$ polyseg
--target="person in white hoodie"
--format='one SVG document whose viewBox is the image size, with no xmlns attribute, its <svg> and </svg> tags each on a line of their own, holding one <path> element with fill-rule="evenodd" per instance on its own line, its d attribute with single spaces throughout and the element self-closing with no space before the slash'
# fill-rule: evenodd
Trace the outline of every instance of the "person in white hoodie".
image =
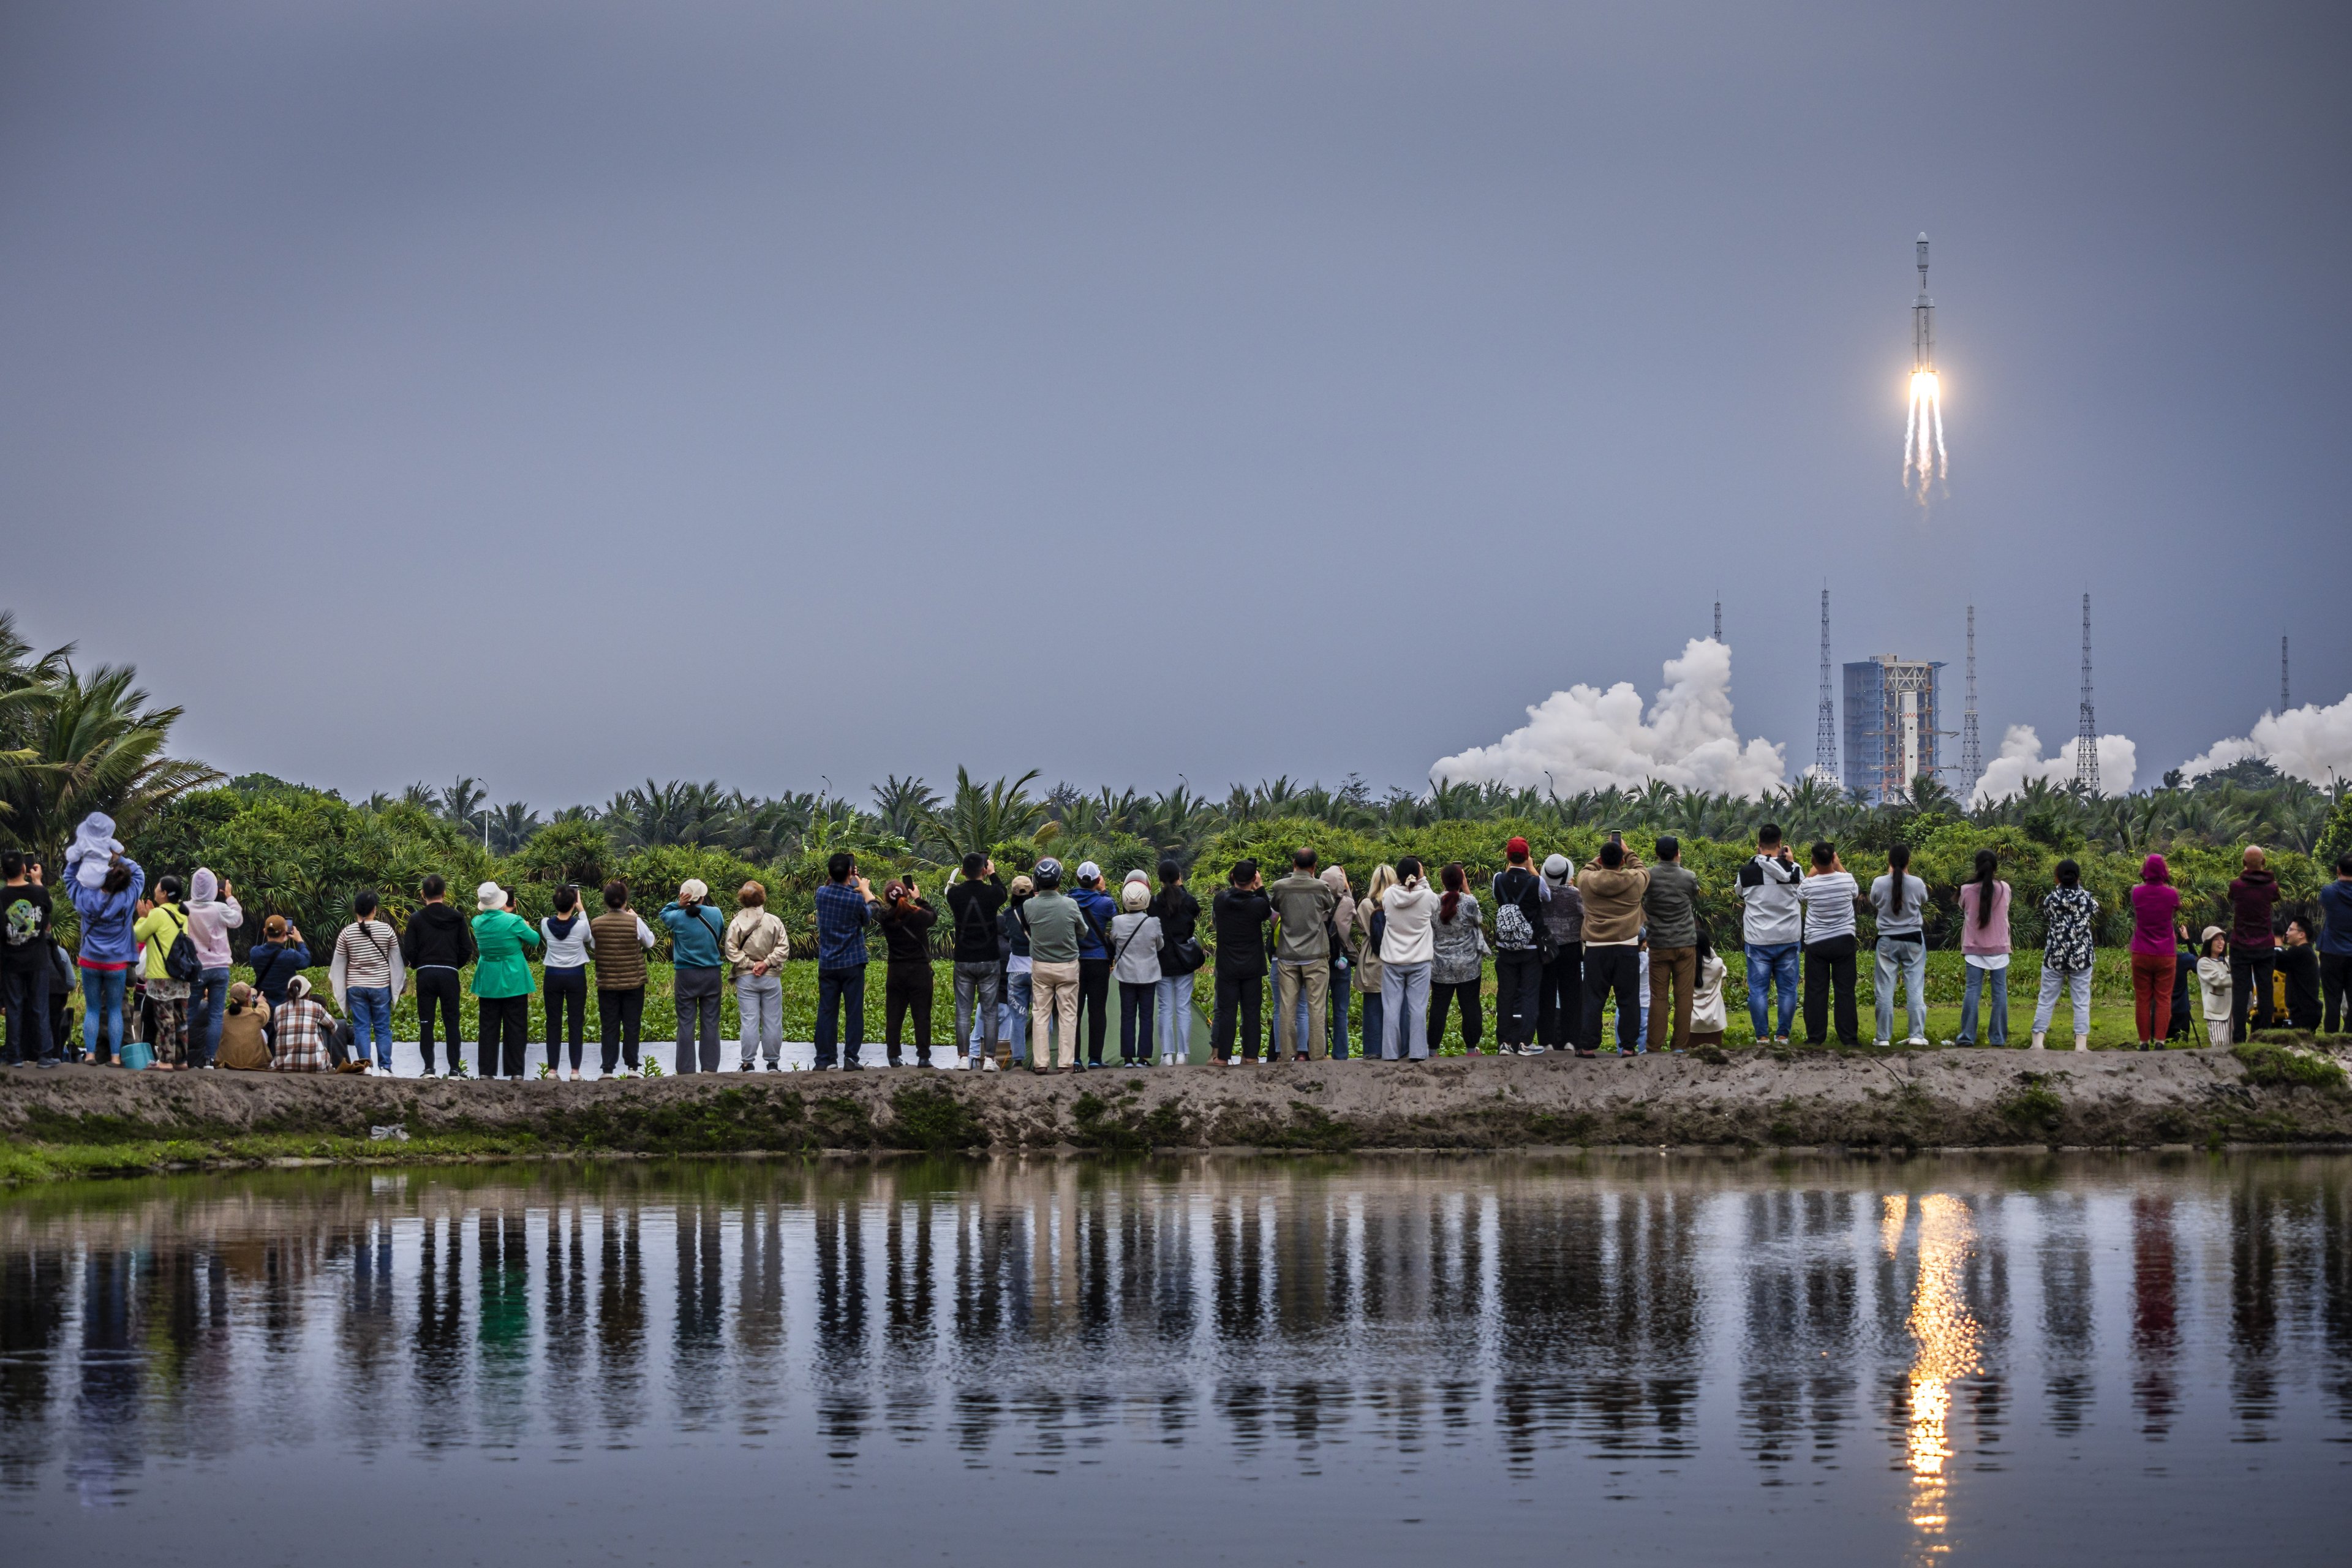
<svg viewBox="0 0 2352 1568">
<path fill-rule="evenodd" d="M 593 926 L 583 907 L 578 887 L 568 883 L 558 886 L 552 897 L 553 914 L 540 922 L 544 954 L 542 964 L 542 1004 L 546 1035 L 547 1065 L 551 1076 L 560 1075 L 559 1041 L 568 1037 L 571 1076 L 574 1081 L 582 1079 L 589 963 L 595 954 Z"/>
<path fill-rule="evenodd" d="M 1440 896 L 1427 887 L 1419 858 L 1407 855 L 1397 863 L 1398 883 L 1381 896 L 1383 927 L 1381 951 L 1382 1059 L 1427 1058 L 1426 1026 L 1434 949 L 1433 929 Z"/>
<path fill-rule="evenodd" d="M 192 984 L 189 1006 L 188 1065 L 194 1068 L 210 1068 L 217 1047 L 232 965 L 228 931 L 242 926 L 242 911 L 229 883 L 206 868 L 200 868 L 193 874 L 186 910 L 189 937 L 203 968 L 199 979 Z"/>
<path fill-rule="evenodd" d="M 1802 934 L 1802 910 L 1799 891 L 1803 876 L 1777 824 L 1766 823 L 1757 835 L 1758 852 L 1738 872 L 1738 884 L 1743 905 L 1743 929 L 1748 1006 L 1756 1043 L 1788 1044 L 1798 1009 L 1799 964 Z M 1777 990 L 1777 1026 L 1772 1026 L 1770 1002 Z"/>
<path fill-rule="evenodd" d="M 115 857 L 123 853 L 124 846 L 113 837 L 115 824 L 111 816 L 95 811 L 84 818 L 65 854 L 66 871 L 86 889 L 99 890 Z"/>
</svg>

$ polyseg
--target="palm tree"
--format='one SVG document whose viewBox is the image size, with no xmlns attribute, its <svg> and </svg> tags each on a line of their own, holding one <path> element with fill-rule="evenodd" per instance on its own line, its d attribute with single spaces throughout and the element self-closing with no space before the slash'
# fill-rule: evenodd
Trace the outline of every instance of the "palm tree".
<svg viewBox="0 0 2352 1568">
<path fill-rule="evenodd" d="M 20 726 L 24 744 L 10 752 L 0 783 L 11 831 L 51 868 L 60 868 L 64 847 L 78 824 L 90 812 L 102 812 L 115 818 L 118 837 L 128 837 L 148 815 L 191 790 L 219 782 L 222 775 L 200 763 L 166 756 L 169 731 L 184 710 L 150 707 L 148 693 L 135 686 L 135 671 L 129 666 L 100 666 L 86 679 L 66 660 L 53 679 L 9 691 L 0 698 L 8 723 Z"/>
<path fill-rule="evenodd" d="M 469 775 L 460 775 L 446 789 L 441 792 L 433 805 L 441 817 L 465 829 L 480 816 L 488 799 L 487 790 L 480 787 L 478 780 Z"/>
<path fill-rule="evenodd" d="M 965 853 L 987 853 L 995 846 L 1034 837 L 1046 821 L 1046 805 L 1027 794 L 1027 786 L 1040 775 L 1034 768 L 1012 780 L 1001 776 L 985 787 L 973 781 L 966 768 L 959 764 L 954 795 L 942 810 L 936 805 L 926 813 L 922 834 L 944 849 L 946 858 L 959 858 Z"/>
<path fill-rule="evenodd" d="M 522 802 L 515 801 L 491 812 L 488 826 L 489 844 L 493 854 L 509 855 L 520 849 L 544 826 L 538 814 Z"/>
<path fill-rule="evenodd" d="M 891 773 L 883 785 L 874 787 L 872 793 L 876 805 L 875 816 L 887 833 L 912 841 L 919 837 L 926 821 L 940 804 L 939 797 L 919 776 L 903 780 Z"/>
</svg>

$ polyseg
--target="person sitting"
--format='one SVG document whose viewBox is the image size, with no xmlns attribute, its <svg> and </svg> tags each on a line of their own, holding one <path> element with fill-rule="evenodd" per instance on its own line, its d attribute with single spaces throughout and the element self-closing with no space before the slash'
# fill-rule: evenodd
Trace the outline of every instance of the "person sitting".
<svg viewBox="0 0 2352 1568">
<path fill-rule="evenodd" d="M 288 982 L 286 1005 L 275 1010 L 273 1020 L 276 1037 L 269 1068 L 281 1072 L 325 1073 L 333 1069 L 328 1037 L 334 1024 L 327 1009 L 311 997 L 310 981 L 298 973 Z"/>
<path fill-rule="evenodd" d="M 219 1068 L 247 1070 L 269 1069 L 273 1060 L 266 1035 L 273 1010 L 248 983 L 238 981 L 229 988 L 227 1005 L 215 1061 Z"/>
</svg>

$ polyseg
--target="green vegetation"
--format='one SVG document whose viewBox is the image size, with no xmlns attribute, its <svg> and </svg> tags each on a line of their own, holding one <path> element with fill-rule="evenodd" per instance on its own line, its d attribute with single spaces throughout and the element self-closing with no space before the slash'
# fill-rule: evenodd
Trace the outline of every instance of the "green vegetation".
<svg viewBox="0 0 2352 1568">
<path fill-rule="evenodd" d="M 2233 1047 L 2232 1053 L 2243 1067 L 2247 1080 L 2256 1086 L 2290 1088 L 2303 1087 L 2339 1095 L 2348 1090 L 2346 1070 L 2331 1057 L 2297 1047 L 2291 1038 L 2268 1032 Z"/>
</svg>

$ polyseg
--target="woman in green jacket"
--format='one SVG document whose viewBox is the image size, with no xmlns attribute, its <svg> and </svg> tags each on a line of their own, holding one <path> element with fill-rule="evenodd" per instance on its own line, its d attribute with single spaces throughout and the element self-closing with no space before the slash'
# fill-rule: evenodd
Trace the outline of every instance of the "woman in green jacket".
<svg viewBox="0 0 2352 1568">
<path fill-rule="evenodd" d="M 472 988 L 478 999 L 478 1047 L 481 1058 L 478 1076 L 487 1079 L 522 1077 L 530 1025 L 530 1000 L 535 985 L 527 961 L 528 951 L 541 943 L 536 928 L 508 909 L 508 894 L 495 882 L 485 882 L 478 888 L 478 913 L 470 922 L 477 950 Z"/>
</svg>

